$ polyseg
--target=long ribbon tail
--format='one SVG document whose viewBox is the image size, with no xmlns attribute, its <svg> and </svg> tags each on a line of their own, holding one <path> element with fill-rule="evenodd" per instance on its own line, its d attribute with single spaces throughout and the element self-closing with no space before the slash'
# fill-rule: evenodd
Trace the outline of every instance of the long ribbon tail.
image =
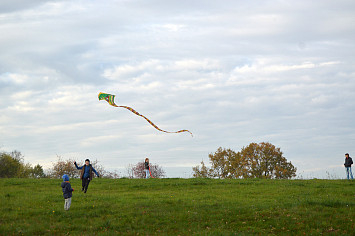
<svg viewBox="0 0 355 236">
<path fill-rule="evenodd" d="M 149 167 L 149 171 L 151 178 L 156 178 L 154 177 L 153 177 L 151 173 L 150 166 Z"/>
<path fill-rule="evenodd" d="M 114 95 L 103 93 L 100 92 L 98 96 L 99 100 L 105 100 L 112 106 L 117 107 L 121 107 L 127 109 L 133 113 L 137 115 L 142 117 L 155 128 L 160 131 L 162 132 L 169 133 L 177 133 L 186 132 L 190 133 L 193 138 L 193 134 L 188 130 L 180 130 L 175 132 L 171 132 L 167 131 L 161 129 L 157 126 L 151 121 L 146 117 L 142 115 L 136 111 L 132 108 L 127 106 L 119 106 L 114 103 L 114 101 L 115 95 Z"/>
<path fill-rule="evenodd" d="M 133 113 L 144 118 L 147 122 L 153 126 L 153 127 L 162 132 L 169 133 L 177 133 L 186 132 L 190 133 L 193 138 L 193 134 L 188 130 L 181 130 L 173 132 L 167 131 L 161 129 L 157 126 L 151 121 L 146 117 L 142 115 L 136 111 L 132 108 L 127 106 L 117 106 L 115 103 L 113 106 L 125 108 L 132 112 Z"/>
</svg>

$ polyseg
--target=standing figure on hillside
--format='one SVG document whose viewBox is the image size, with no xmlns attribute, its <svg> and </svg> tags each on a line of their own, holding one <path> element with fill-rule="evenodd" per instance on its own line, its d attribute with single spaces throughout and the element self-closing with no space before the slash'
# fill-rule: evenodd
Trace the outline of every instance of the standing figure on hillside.
<svg viewBox="0 0 355 236">
<path fill-rule="evenodd" d="M 82 180 L 82 192 L 83 190 L 85 194 L 87 192 L 88 186 L 90 182 L 94 176 L 94 172 L 99 178 L 99 174 L 96 171 L 92 166 L 89 159 L 86 159 L 85 161 L 85 165 L 81 166 L 83 167 L 78 167 L 76 162 L 75 160 L 74 164 L 77 169 L 81 169 L 80 179 Z"/>
<path fill-rule="evenodd" d="M 146 176 L 146 180 L 147 179 L 150 177 L 149 166 L 149 160 L 150 159 L 146 158 L 144 164 L 144 168 Z"/>
<path fill-rule="evenodd" d="M 71 184 L 69 182 L 69 176 L 65 174 L 61 177 L 63 178 L 63 182 L 61 184 L 64 200 L 65 198 L 64 208 L 66 211 L 69 210 L 69 209 L 71 205 L 72 191 L 73 193 L 74 189 L 72 189 Z"/>
<path fill-rule="evenodd" d="M 352 180 L 353 179 L 353 175 L 352 173 L 351 166 L 353 163 L 352 159 L 347 152 L 345 155 L 345 161 L 344 165 L 346 169 L 347 177 L 348 181 L 350 179 L 349 177 L 349 173 Z"/>
</svg>

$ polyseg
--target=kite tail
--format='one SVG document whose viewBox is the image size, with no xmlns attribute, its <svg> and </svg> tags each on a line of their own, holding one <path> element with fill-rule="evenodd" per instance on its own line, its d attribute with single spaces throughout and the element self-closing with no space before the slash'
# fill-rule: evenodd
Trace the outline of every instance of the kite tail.
<svg viewBox="0 0 355 236">
<path fill-rule="evenodd" d="M 169 133 L 177 133 L 186 132 L 190 133 L 193 138 L 193 134 L 188 130 L 180 130 L 175 132 L 171 132 L 163 130 L 158 127 L 146 117 L 140 114 L 132 108 L 131 107 L 123 106 L 119 106 L 114 103 L 114 101 L 115 95 L 108 94 L 100 92 L 98 96 L 99 100 L 105 100 L 112 106 L 116 107 L 120 107 L 125 108 L 129 110 L 133 113 L 144 118 L 149 123 L 155 128 L 160 131 L 162 132 Z"/>
<path fill-rule="evenodd" d="M 127 106 L 117 106 L 117 105 L 113 103 L 112 105 L 111 103 L 112 106 L 125 108 L 132 112 L 133 113 L 137 115 L 142 117 L 155 128 L 160 131 L 162 132 L 169 133 L 177 133 L 186 132 L 190 133 L 193 138 L 193 134 L 188 130 L 180 130 L 175 132 L 171 132 L 167 131 L 161 129 L 157 126 L 151 121 L 146 117 L 142 115 L 136 111 L 132 108 Z"/>
<path fill-rule="evenodd" d="M 150 166 L 149 167 L 149 173 L 151 177 L 152 178 L 156 178 L 154 177 L 153 177 L 151 173 Z"/>
</svg>

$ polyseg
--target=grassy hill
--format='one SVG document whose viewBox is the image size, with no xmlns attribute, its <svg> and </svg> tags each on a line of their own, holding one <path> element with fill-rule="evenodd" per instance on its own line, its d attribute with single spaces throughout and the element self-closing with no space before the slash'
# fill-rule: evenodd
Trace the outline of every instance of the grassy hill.
<svg viewBox="0 0 355 236">
<path fill-rule="evenodd" d="M 261 180 L 257 179 L 243 180 L 187 179 L 94 179 L 90 184 L 87 194 L 81 192 L 81 181 L 76 179 L 71 181 L 74 191 L 70 210 L 66 213 L 63 208 L 64 202 L 60 185 L 62 180 L 46 179 L 0 179 L 0 235 L 67 235 L 121 234 L 134 235 L 250 235 L 254 234 L 309 235 L 329 234 L 354 235 L 355 229 L 355 182 L 344 180 Z"/>
</svg>

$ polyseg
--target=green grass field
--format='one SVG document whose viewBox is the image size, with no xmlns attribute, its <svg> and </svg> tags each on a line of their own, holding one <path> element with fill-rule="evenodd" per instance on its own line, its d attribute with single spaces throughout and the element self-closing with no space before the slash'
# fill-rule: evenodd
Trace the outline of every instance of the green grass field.
<svg viewBox="0 0 355 236">
<path fill-rule="evenodd" d="M 62 180 L 48 179 L 0 179 L 0 235 L 96 235 L 100 234 L 111 235 L 119 234 L 136 235 L 244 235 L 266 234 L 287 235 L 293 234 L 300 235 L 338 234 L 343 235 L 354 235 L 355 231 L 355 182 L 344 180 L 261 180 L 257 179 L 243 180 L 189 179 L 94 179 L 90 184 L 87 195 L 81 192 L 81 181 L 77 179 L 70 181 L 74 190 L 70 211 L 65 212 L 63 208 L 64 202 L 60 185 Z"/>
</svg>

